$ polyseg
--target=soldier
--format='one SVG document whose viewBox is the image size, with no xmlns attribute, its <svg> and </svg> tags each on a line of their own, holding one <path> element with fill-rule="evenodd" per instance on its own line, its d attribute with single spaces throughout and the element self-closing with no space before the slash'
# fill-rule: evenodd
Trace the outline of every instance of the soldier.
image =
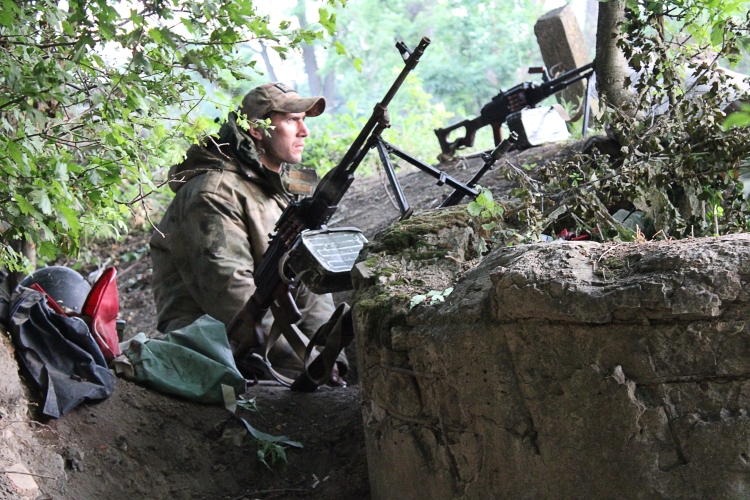
<svg viewBox="0 0 750 500">
<path fill-rule="evenodd" d="M 157 309 L 158 331 L 167 332 L 186 326 L 205 313 L 227 325 L 255 291 L 253 272 L 255 263 L 260 261 L 268 245 L 269 236 L 282 212 L 294 194 L 288 190 L 289 164 L 299 164 L 308 132 L 304 119 L 320 115 L 325 110 L 325 99 L 321 97 L 302 98 L 292 89 L 281 83 L 270 83 L 252 89 L 242 101 L 241 112 L 249 119 L 270 119 L 271 128 L 264 130 L 251 125 L 247 131 L 237 125 L 237 114 L 231 113 L 216 137 L 210 137 L 201 145 L 190 146 L 185 161 L 169 169 L 170 187 L 176 194 L 150 241 L 154 272 L 152 285 Z M 296 324 L 308 338 L 331 317 L 335 307 L 330 295 L 315 295 L 300 284 L 292 293 L 303 318 Z M 268 357 L 275 367 L 302 371 L 303 363 L 282 336 Z M 343 353 L 339 356 L 329 385 L 344 385 L 341 377 L 349 367 Z M 264 333 L 269 334 L 273 318 L 270 312 L 263 321 Z M 242 339 L 229 339 L 234 350 Z"/>
</svg>

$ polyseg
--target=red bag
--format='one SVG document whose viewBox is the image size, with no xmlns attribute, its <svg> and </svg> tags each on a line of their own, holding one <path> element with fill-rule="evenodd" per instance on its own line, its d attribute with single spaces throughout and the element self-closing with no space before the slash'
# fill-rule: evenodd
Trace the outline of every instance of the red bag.
<svg viewBox="0 0 750 500">
<path fill-rule="evenodd" d="M 103 272 L 92 288 L 87 297 L 82 308 L 81 315 L 90 317 L 90 330 L 108 364 L 117 356 L 120 355 L 119 342 L 116 326 L 116 321 L 119 310 L 119 296 L 115 278 L 116 274 L 116 267 L 108 267 Z"/>
</svg>

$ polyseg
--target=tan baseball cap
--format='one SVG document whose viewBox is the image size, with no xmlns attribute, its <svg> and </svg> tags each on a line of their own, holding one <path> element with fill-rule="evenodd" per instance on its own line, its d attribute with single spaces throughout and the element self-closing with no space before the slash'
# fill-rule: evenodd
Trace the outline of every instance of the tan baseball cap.
<svg viewBox="0 0 750 500">
<path fill-rule="evenodd" d="M 246 94 L 242 102 L 241 111 L 249 118 L 261 119 L 265 117 L 272 111 L 294 113 L 306 112 L 306 116 L 311 117 L 318 116 L 324 112 L 326 103 L 324 97 L 314 97 L 304 98 L 298 95 L 295 90 L 282 83 L 274 82 L 256 87 Z"/>
</svg>

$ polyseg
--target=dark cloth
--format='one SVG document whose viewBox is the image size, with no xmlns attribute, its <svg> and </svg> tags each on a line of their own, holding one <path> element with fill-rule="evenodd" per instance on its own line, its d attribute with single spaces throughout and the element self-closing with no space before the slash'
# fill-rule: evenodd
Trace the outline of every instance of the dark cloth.
<svg viewBox="0 0 750 500">
<path fill-rule="evenodd" d="M 55 419 L 60 417 L 86 400 L 106 399 L 114 392 L 115 376 L 108 368 L 101 352 L 84 321 L 79 318 L 66 316 L 53 312 L 47 304 L 45 294 L 19 285 L 13 292 L 8 305 L 7 293 L 0 297 L 0 314 L 7 315 L 2 318 L 9 329 L 17 350 L 19 361 L 26 369 L 37 386 L 46 395 L 42 413 Z"/>
</svg>

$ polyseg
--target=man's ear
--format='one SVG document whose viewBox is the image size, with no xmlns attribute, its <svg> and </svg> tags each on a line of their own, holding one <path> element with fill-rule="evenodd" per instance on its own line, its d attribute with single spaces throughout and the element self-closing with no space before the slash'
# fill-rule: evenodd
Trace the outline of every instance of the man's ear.
<svg viewBox="0 0 750 500">
<path fill-rule="evenodd" d="M 252 122 L 250 122 L 248 132 L 252 138 L 260 142 L 263 138 L 263 131 L 255 127 Z"/>
</svg>

